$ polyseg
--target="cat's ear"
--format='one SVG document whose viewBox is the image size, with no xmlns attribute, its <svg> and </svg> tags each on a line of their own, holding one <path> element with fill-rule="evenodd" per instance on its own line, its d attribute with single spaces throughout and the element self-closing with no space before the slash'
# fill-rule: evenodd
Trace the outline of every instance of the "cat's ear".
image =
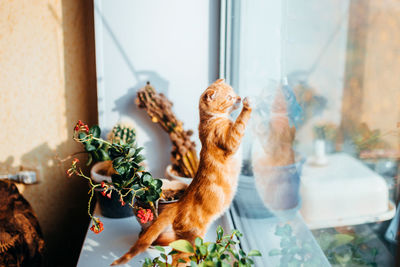
<svg viewBox="0 0 400 267">
<path fill-rule="evenodd" d="M 220 83 L 224 81 L 224 79 L 219 79 L 214 82 L 216 83 Z"/>
<path fill-rule="evenodd" d="M 210 101 L 214 100 L 216 95 L 216 91 L 212 89 L 210 89 L 206 91 L 203 97 L 204 97 L 204 100 L 209 102 Z"/>
</svg>

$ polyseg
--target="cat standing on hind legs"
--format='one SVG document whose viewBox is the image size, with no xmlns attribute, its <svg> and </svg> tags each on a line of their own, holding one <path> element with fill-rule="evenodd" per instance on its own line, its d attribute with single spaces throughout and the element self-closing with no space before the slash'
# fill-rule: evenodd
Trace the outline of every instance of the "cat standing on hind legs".
<svg viewBox="0 0 400 267">
<path fill-rule="evenodd" d="M 235 122 L 229 118 L 230 113 L 239 107 L 241 99 L 221 78 L 209 86 L 200 97 L 199 106 L 200 118 L 199 135 L 202 146 L 200 154 L 200 161 L 198 170 L 192 182 L 178 202 L 167 207 L 154 222 L 139 238 L 129 251 L 119 259 L 115 260 L 112 265 L 122 264 L 144 251 L 156 240 L 159 235 L 167 226 L 172 225 L 175 235 L 171 240 L 162 240 L 167 244 L 178 239 L 185 239 L 193 244 L 196 237 L 204 237 L 208 227 L 213 221 L 223 214 L 230 205 L 236 191 L 241 164 L 234 156 L 239 148 L 252 109 L 247 98 L 243 99 L 243 107 Z"/>
</svg>

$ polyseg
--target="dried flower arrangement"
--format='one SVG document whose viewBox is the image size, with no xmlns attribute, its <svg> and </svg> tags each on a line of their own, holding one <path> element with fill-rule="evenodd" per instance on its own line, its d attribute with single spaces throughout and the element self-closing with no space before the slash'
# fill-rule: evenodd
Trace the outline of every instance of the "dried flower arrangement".
<svg viewBox="0 0 400 267">
<path fill-rule="evenodd" d="M 195 145 L 196 144 L 189 139 L 194 132 L 190 130 L 186 132 L 183 128 L 183 123 L 177 119 L 172 110 L 173 103 L 167 99 L 165 95 L 159 93 L 147 82 L 146 86 L 141 89 L 137 92 L 136 104 L 141 108 L 145 109 L 153 123 L 157 123 L 168 133 L 173 146 L 172 145 L 171 160 L 173 170 L 180 176 L 193 178 L 197 170 L 199 162 L 196 151 Z"/>
</svg>

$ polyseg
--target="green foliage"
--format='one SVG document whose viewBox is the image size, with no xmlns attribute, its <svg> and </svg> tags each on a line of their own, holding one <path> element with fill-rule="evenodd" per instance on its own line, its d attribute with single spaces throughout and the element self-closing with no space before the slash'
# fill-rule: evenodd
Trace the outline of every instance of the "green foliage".
<svg viewBox="0 0 400 267">
<path fill-rule="evenodd" d="M 154 179 L 149 172 L 144 172 L 144 167 L 139 164 L 145 159 L 143 155 L 141 155 L 142 147 L 137 147 L 134 142 L 133 142 L 123 144 L 113 143 L 110 147 L 108 151 L 109 156 L 113 163 L 113 167 L 117 173 L 111 176 L 114 187 L 119 190 L 124 201 L 133 205 L 133 199 L 136 198 L 142 202 L 155 202 L 160 198 L 162 190 L 162 181 L 158 179 Z"/>
<path fill-rule="evenodd" d="M 111 176 L 112 183 L 105 186 L 106 191 L 110 189 L 116 191 L 120 197 L 121 203 L 127 203 L 132 206 L 135 198 L 143 202 L 154 203 L 160 198 L 162 190 L 162 181 L 159 179 L 154 179 L 145 169 L 141 164 L 146 159 L 141 153 L 144 147 L 136 147 L 135 130 L 131 127 L 124 126 L 119 124 L 114 127 L 112 131 L 112 141 L 111 143 L 101 138 L 101 130 L 97 125 L 93 126 L 89 129 L 80 120 L 74 130 L 74 140 L 84 145 L 85 151 L 89 154 L 88 165 L 93 162 L 112 160 L 113 169 L 117 172 Z"/>
<path fill-rule="evenodd" d="M 261 253 L 257 250 L 252 250 L 247 254 L 241 249 L 238 250 L 239 237 L 243 236 L 238 230 L 233 230 L 231 234 L 224 236 L 224 232 L 221 226 L 217 226 L 217 238 L 215 242 L 204 242 L 202 238 L 196 237 L 194 246 L 189 242 L 185 240 L 178 240 L 173 242 L 169 245 L 172 249 L 171 253 L 166 254 L 165 249 L 157 246 L 155 248 L 161 252 L 159 256 L 153 259 L 146 258 L 143 267 L 167 267 L 172 265 L 168 263 L 169 256 L 182 252 L 185 253 L 193 253 L 187 260 L 187 265 L 199 267 L 215 266 L 220 267 L 228 267 L 232 266 L 237 267 L 246 267 L 254 265 L 253 260 L 249 257 L 261 256 Z M 185 259 L 179 259 L 178 262 L 185 263 Z"/>
<path fill-rule="evenodd" d="M 109 139 L 114 143 L 128 144 L 133 143 L 135 142 L 136 138 L 136 133 L 134 128 L 128 125 L 120 124 L 116 124 L 111 131 L 109 135 Z"/>
<path fill-rule="evenodd" d="M 97 140 L 97 138 L 100 138 L 101 132 L 99 126 L 95 125 L 90 128 L 88 133 L 81 131 L 78 134 L 78 142 L 82 143 L 84 146 L 85 151 L 88 153 L 88 159 L 87 163 L 88 167 L 92 162 L 98 162 L 110 160 L 110 158 L 107 152 L 109 147 L 110 146 L 106 143 Z"/>
<path fill-rule="evenodd" d="M 377 248 L 372 248 L 366 244 L 368 240 L 364 237 L 354 234 L 344 234 L 338 233 L 333 229 L 320 230 L 318 234 L 315 233 L 316 239 L 327 258 L 332 265 L 351 267 L 349 266 L 378 266 L 376 259 L 378 252 Z"/>
<path fill-rule="evenodd" d="M 189 242 L 186 240 L 177 240 L 169 244 L 170 247 L 178 251 L 188 253 L 192 253 L 194 252 L 193 247 L 190 242 Z"/>
<path fill-rule="evenodd" d="M 311 240 L 300 240 L 294 235 L 292 227 L 288 224 L 281 226 L 277 225 L 275 232 L 275 235 L 281 237 L 280 245 L 280 249 L 277 248 L 270 250 L 268 255 L 271 257 L 280 256 L 280 267 L 295 266 L 305 266 L 314 267 L 322 266 L 321 259 L 318 257 L 314 257 L 313 253 L 314 253 Z"/>
</svg>

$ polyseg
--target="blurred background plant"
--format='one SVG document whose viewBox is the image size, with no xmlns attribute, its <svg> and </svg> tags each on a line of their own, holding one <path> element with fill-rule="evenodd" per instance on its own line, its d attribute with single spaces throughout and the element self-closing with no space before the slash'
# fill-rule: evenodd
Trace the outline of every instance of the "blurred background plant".
<svg viewBox="0 0 400 267">
<path fill-rule="evenodd" d="M 323 263 L 321 262 L 319 257 L 314 257 L 314 252 L 312 241 L 299 239 L 294 235 L 292 227 L 288 224 L 282 225 L 276 225 L 275 235 L 281 238 L 280 244 L 280 248 L 276 248 L 269 251 L 269 256 L 271 257 L 280 256 L 280 265 L 278 265 L 282 267 L 291 266 L 323 266 Z"/>
<path fill-rule="evenodd" d="M 371 244 L 372 243 L 374 236 L 367 233 L 356 233 L 356 231 L 352 230 L 341 231 L 340 229 L 330 228 L 326 229 L 322 229 L 313 231 L 317 241 L 330 263 L 334 266 L 383 266 L 378 264 L 377 259 L 379 253 L 379 249 Z"/>
</svg>

